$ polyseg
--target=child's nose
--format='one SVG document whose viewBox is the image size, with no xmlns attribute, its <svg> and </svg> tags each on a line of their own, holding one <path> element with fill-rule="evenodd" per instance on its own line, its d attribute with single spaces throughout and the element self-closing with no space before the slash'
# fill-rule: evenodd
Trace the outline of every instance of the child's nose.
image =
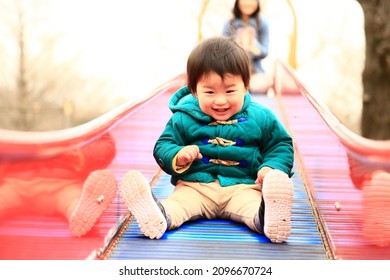
<svg viewBox="0 0 390 280">
<path fill-rule="evenodd" d="M 215 99 L 214 102 L 217 104 L 222 104 L 226 103 L 226 99 L 227 100 L 225 96 L 226 95 L 220 94 L 218 94 Z"/>
</svg>

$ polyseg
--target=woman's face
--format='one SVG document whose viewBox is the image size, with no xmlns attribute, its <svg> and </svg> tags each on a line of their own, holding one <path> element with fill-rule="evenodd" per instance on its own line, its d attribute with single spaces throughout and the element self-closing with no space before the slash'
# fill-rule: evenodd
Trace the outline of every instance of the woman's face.
<svg viewBox="0 0 390 280">
<path fill-rule="evenodd" d="M 238 0 L 238 6 L 243 16 L 247 16 L 248 17 L 252 15 L 256 10 L 259 4 L 259 0 Z"/>
</svg>

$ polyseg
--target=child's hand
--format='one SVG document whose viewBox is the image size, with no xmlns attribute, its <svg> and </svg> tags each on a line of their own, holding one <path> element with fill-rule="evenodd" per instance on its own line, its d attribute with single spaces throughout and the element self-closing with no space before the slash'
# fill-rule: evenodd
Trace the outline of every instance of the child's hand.
<svg viewBox="0 0 390 280">
<path fill-rule="evenodd" d="M 190 145 L 183 148 L 178 152 L 176 160 L 176 165 L 179 166 L 185 166 L 191 163 L 196 159 L 200 159 L 202 158 L 202 154 L 201 154 L 198 146 L 194 145 Z"/>
<path fill-rule="evenodd" d="M 272 168 L 268 167 L 263 167 L 258 171 L 257 176 L 257 178 L 255 182 L 257 184 L 261 184 L 263 181 L 265 176 L 268 172 L 272 170 Z"/>
</svg>

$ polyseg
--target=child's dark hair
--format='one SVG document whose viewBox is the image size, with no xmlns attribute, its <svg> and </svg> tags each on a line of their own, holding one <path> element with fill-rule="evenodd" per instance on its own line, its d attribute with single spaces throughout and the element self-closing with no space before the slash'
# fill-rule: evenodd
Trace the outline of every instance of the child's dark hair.
<svg viewBox="0 0 390 280">
<path fill-rule="evenodd" d="M 233 38 L 222 36 L 217 36 L 205 40 L 195 47 L 189 56 L 187 62 L 187 76 L 189 89 L 192 93 L 196 93 L 196 87 L 199 80 L 203 75 L 207 75 L 211 72 L 215 72 L 223 79 L 226 74 L 232 74 L 241 76 L 245 86 L 249 88 L 250 74 L 250 65 L 249 58 L 245 50 L 236 43 Z"/>
</svg>

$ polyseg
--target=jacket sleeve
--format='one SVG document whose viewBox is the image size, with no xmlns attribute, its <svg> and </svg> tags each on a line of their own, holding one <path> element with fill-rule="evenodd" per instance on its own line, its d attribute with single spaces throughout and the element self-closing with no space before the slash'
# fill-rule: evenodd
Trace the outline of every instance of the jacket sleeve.
<svg viewBox="0 0 390 280">
<path fill-rule="evenodd" d="M 263 148 L 261 149 L 263 157 L 263 162 L 259 169 L 266 166 L 283 171 L 291 177 L 293 174 L 291 170 L 293 166 L 294 159 L 294 155 L 293 142 L 291 137 L 283 126 L 276 117 L 271 117 L 267 129 L 270 132 L 265 134 L 262 140 Z"/>
<path fill-rule="evenodd" d="M 153 152 L 153 156 L 158 164 L 166 173 L 171 175 L 178 174 L 175 170 L 173 164 L 173 160 L 175 156 L 185 145 L 184 136 L 185 136 L 184 131 L 181 124 L 181 118 L 173 116 L 168 122 L 165 128 L 160 136 L 156 142 Z"/>
</svg>

